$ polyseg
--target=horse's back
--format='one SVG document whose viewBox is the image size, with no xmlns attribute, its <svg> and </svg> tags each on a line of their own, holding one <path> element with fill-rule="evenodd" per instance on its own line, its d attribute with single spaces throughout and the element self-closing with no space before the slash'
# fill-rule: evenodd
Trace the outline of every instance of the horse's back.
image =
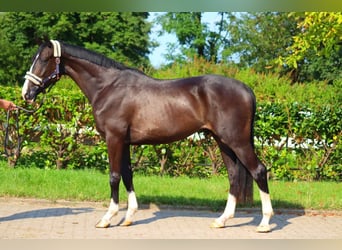
<svg viewBox="0 0 342 250">
<path fill-rule="evenodd" d="M 238 108 L 234 106 L 255 106 L 255 98 L 254 94 L 252 90 L 249 86 L 242 82 L 236 79 L 232 78 L 225 77 L 220 75 L 205 75 L 198 77 L 198 85 L 200 90 L 205 94 L 209 104 L 216 105 L 222 105 L 227 107 Z"/>
</svg>

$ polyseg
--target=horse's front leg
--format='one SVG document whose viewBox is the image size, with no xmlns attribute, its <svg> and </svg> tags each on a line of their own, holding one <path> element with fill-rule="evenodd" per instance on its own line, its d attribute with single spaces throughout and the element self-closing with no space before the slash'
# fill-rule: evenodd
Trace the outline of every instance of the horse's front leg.
<svg viewBox="0 0 342 250">
<path fill-rule="evenodd" d="M 125 144 L 123 152 L 123 157 L 121 171 L 123 182 L 126 188 L 128 196 L 128 207 L 125 218 L 124 222 L 119 225 L 122 226 L 130 226 L 133 222 L 133 217 L 135 213 L 136 213 L 138 209 L 138 205 L 136 197 L 134 190 L 133 181 L 133 175 L 130 157 L 130 146 Z"/>
<path fill-rule="evenodd" d="M 121 164 L 123 156 L 123 143 L 116 139 L 111 138 L 107 139 L 108 155 L 110 167 L 110 178 L 109 182 L 111 190 L 111 199 L 109 207 L 106 213 L 102 218 L 96 225 L 97 228 L 106 228 L 110 226 L 110 222 L 112 217 L 116 215 L 119 211 L 119 187 L 121 176 Z"/>
</svg>

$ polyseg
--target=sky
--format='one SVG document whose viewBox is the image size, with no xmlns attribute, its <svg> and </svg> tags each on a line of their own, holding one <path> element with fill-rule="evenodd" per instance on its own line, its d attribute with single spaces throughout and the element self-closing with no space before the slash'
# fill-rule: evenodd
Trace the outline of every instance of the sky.
<svg viewBox="0 0 342 250">
<path fill-rule="evenodd" d="M 167 33 L 161 36 L 158 36 L 158 31 L 162 29 L 161 28 L 160 25 L 155 25 L 152 27 L 152 31 L 150 35 L 153 40 L 157 41 L 160 45 L 154 49 L 150 55 L 149 54 L 149 58 L 153 67 L 157 68 L 166 63 L 165 56 L 164 56 L 167 52 L 167 43 L 175 43 L 177 40 L 174 34 L 167 34 Z M 219 15 L 215 12 L 204 12 L 202 19 L 204 23 L 208 23 L 212 28 L 215 27 L 214 23 L 220 19 Z M 156 16 L 157 16 L 162 14 L 166 12 L 150 12 L 150 17 L 149 15 L 148 21 L 152 21 L 155 20 Z"/>
</svg>

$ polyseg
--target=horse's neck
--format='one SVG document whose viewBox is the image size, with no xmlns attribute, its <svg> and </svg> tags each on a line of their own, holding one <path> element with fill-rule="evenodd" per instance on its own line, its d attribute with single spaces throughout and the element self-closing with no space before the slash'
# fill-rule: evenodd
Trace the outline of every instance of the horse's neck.
<svg viewBox="0 0 342 250">
<path fill-rule="evenodd" d="M 102 72 L 100 72 L 105 70 L 97 65 L 91 64 L 91 63 L 78 58 L 72 57 L 66 57 L 65 62 L 65 73 L 73 79 L 91 103 L 93 102 L 94 97 L 99 90 L 103 88 Z"/>
</svg>

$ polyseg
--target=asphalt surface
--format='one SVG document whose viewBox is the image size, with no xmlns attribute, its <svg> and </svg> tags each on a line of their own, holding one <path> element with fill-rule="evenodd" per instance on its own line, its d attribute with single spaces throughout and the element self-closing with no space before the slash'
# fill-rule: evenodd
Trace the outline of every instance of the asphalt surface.
<svg viewBox="0 0 342 250">
<path fill-rule="evenodd" d="M 270 223 L 272 231 L 268 233 L 257 233 L 256 228 L 261 219 L 261 211 L 257 210 L 237 209 L 235 217 L 227 222 L 225 228 L 219 229 L 210 228 L 211 223 L 220 213 L 203 210 L 189 209 L 177 209 L 169 207 L 159 207 L 153 204 L 141 206 L 135 216 L 135 223 L 127 228 L 118 226 L 123 219 L 126 210 L 123 205 L 118 215 L 112 219 L 112 225 L 106 229 L 95 229 L 95 223 L 105 214 L 107 204 L 94 202 L 78 202 L 60 201 L 54 202 L 35 199 L 25 199 L 0 197 L 0 239 L 342 239 L 342 211 L 314 211 L 292 210 L 275 210 L 275 214 Z"/>
</svg>

